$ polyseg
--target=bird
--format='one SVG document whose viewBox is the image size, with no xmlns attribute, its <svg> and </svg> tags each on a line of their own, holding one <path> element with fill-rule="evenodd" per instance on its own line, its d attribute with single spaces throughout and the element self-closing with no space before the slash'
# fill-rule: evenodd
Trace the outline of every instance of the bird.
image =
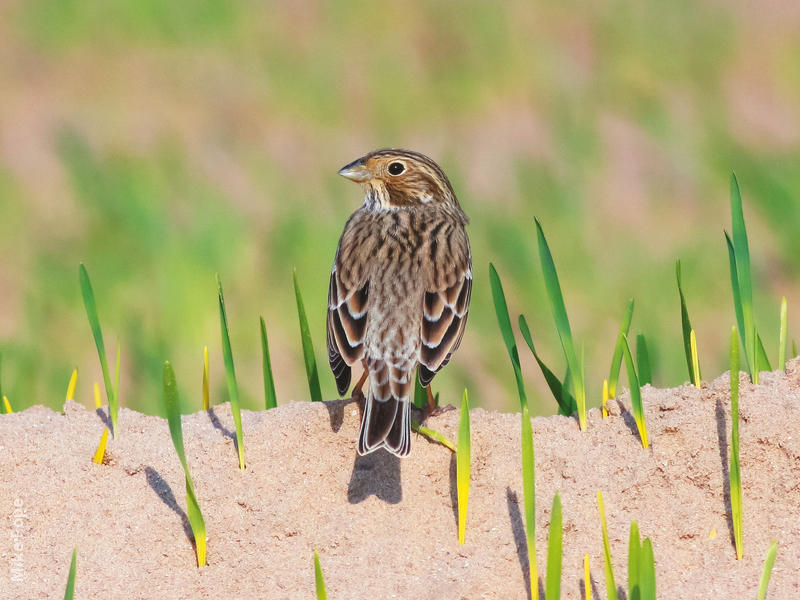
<svg viewBox="0 0 800 600">
<path fill-rule="evenodd" d="M 381 149 L 369 153 L 339 169 L 338 174 L 361 185 L 364 193 L 363 204 L 348 218 L 337 246 L 330 278 L 327 319 L 327 345 L 329 361 L 341 397 L 350 387 L 352 367 L 361 361 L 365 370 L 352 395 L 360 394 L 365 379 L 369 378 L 357 447 L 360 456 L 382 448 L 399 457 L 408 456 L 411 446 L 411 399 L 415 370 L 428 393 L 429 411 L 435 407 L 429 385 L 437 372 L 447 365 L 462 340 L 468 315 L 473 277 L 471 251 L 466 229 L 469 219 L 460 206 L 452 186 L 444 172 L 432 159 L 418 152 L 401 149 Z"/>
</svg>

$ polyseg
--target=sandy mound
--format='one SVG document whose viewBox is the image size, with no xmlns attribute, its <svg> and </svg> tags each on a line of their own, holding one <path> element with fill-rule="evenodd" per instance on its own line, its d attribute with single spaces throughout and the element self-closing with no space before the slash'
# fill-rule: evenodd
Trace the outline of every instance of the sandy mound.
<svg viewBox="0 0 800 600">
<path fill-rule="evenodd" d="M 63 594 L 71 549 L 78 546 L 77 593 L 78 598 L 313 598 L 313 549 L 319 549 L 330 598 L 526 598 L 526 552 L 522 522 L 519 415 L 473 411 L 473 478 L 465 547 L 457 545 L 454 456 L 446 449 L 415 435 L 411 457 L 402 461 L 382 452 L 365 458 L 354 457 L 359 410 L 354 402 L 293 403 L 268 412 L 243 413 L 248 470 L 238 470 L 228 404 L 183 417 L 188 460 L 208 529 L 209 566 L 197 570 L 185 512 L 183 475 L 164 420 L 122 409 L 120 438 L 111 444 L 109 465 L 90 463 L 104 425 L 99 415 L 70 401 L 62 415 L 40 407 L 0 418 L 1 477 L 0 504 L 7 517 L 2 543 L 2 598 L 57 598 Z M 617 584 L 625 587 L 629 521 L 637 519 L 642 535 L 653 538 L 660 598 L 755 598 L 762 562 L 771 538 L 780 543 L 770 588 L 770 598 L 800 598 L 800 380 L 800 362 L 792 362 L 786 374 L 764 374 L 762 386 L 754 387 L 742 377 L 741 422 L 745 557 L 736 562 L 728 511 L 726 451 L 730 428 L 727 374 L 702 388 L 643 389 L 652 450 L 641 450 L 626 395 L 613 403 L 613 417 L 603 421 L 597 409 L 590 412 L 588 432 L 580 433 L 574 420 L 562 417 L 534 418 L 537 500 L 537 544 L 541 572 L 546 558 L 546 530 L 553 493 L 561 490 L 565 528 L 562 592 L 564 598 L 582 598 L 584 552 L 591 554 L 593 598 L 605 598 L 601 534 L 594 492 L 604 492 Z M 430 425 L 455 439 L 457 410 L 432 419 Z"/>
</svg>

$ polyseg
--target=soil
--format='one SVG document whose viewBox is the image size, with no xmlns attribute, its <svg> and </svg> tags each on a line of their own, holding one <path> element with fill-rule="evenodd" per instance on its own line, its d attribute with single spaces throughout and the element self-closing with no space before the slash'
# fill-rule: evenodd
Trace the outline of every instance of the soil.
<svg viewBox="0 0 800 600">
<path fill-rule="evenodd" d="M 420 599 L 527 598 L 527 557 L 523 521 L 519 415 L 472 410 L 472 481 L 465 546 L 457 543 L 454 454 L 442 446 L 415 434 L 410 457 L 400 460 L 382 451 L 360 458 L 354 452 L 360 411 L 356 402 L 291 403 L 266 412 L 243 412 L 247 470 L 238 470 L 231 413 L 227 404 L 183 417 L 187 458 L 208 531 L 208 566 L 198 569 L 185 510 L 184 477 L 164 419 L 121 409 L 119 437 L 111 441 L 105 465 L 90 462 L 105 425 L 105 414 L 68 401 L 61 414 L 39 406 L 0 418 L 0 503 L 6 531 L 0 542 L 0 598 L 62 598 L 73 546 L 78 548 L 76 598 L 241 598 L 313 598 L 314 590 L 313 552 L 318 549 L 330 598 L 409 598 Z M 606 598 L 596 491 L 603 491 L 617 586 L 626 588 L 627 542 L 632 519 L 654 545 L 659 599 L 755 598 L 765 554 L 773 538 L 780 543 L 767 597 L 778 599 L 800 598 L 800 361 L 791 361 L 785 373 L 764 373 L 757 387 L 741 376 L 741 464 L 744 500 L 744 559 L 737 562 L 732 540 L 727 477 L 730 424 L 728 374 L 701 388 L 642 389 L 651 448 L 642 449 L 632 418 L 628 392 L 610 403 L 611 415 L 605 420 L 597 409 L 589 411 L 587 432 L 579 432 L 575 419 L 557 416 L 533 419 L 536 457 L 537 549 L 540 576 L 545 573 L 547 528 L 553 494 L 559 490 L 563 506 L 564 536 L 562 598 L 583 598 L 583 555 L 590 554 L 592 599 Z M 427 424 L 455 441 L 459 413 L 456 409 L 431 418 Z"/>
</svg>

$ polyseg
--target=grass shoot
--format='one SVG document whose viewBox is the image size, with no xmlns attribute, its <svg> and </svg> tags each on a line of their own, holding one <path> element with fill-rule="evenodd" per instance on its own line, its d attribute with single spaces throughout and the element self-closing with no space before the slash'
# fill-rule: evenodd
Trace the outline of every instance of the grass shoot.
<svg viewBox="0 0 800 600">
<path fill-rule="evenodd" d="M 318 553 L 315 549 L 314 556 L 314 564 L 315 578 L 316 596 L 317 600 L 327 600 L 327 595 Z"/>
<path fill-rule="evenodd" d="M 208 347 L 204 345 L 203 358 L 203 367 L 202 390 L 202 406 L 204 411 L 208 411 L 210 408 L 209 383 L 209 366 Z"/>
<path fill-rule="evenodd" d="M 604 563 L 605 579 L 607 591 L 607 596 L 609 600 L 618 600 L 616 585 L 614 580 L 611 553 L 602 494 L 598 489 L 597 494 L 598 507 L 600 516 L 604 550 Z"/>
<path fill-rule="evenodd" d="M 741 195 L 736 176 L 732 173 L 730 185 L 730 196 L 732 227 L 732 237 L 725 233 L 728 250 L 731 282 L 738 328 L 744 349 L 745 358 L 753 384 L 758 384 L 759 370 L 771 370 L 754 321 L 751 267 L 748 239 L 744 220 Z"/>
<path fill-rule="evenodd" d="M 107 360 L 103 338 L 93 290 L 88 273 L 82 262 L 79 267 L 79 280 L 85 308 L 94 339 L 101 365 L 111 421 L 114 436 L 118 436 L 118 405 L 116 391 L 112 382 Z M 117 355 L 119 358 L 119 347 Z M 116 364 L 119 365 L 119 359 Z"/>
<path fill-rule="evenodd" d="M 274 381 L 271 364 L 268 342 L 266 326 L 263 316 L 260 316 L 260 333 L 262 352 L 262 367 L 264 383 L 265 403 L 265 409 L 268 410 L 277 406 L 277 402 Z"/>
<path fill-rule="evenodd" d="M 730 354 L 730 384 L 731 406 L 731 451 L 729 465 L 729 482 L 731 513 L 737 560 L 741 560 L 743 551 L 742 540 L 743 515 L 742 510 L 742 491 L 739 450 L 739 351 L 738 334 L 734 326 L 731 331 Z"/>
<path fill-rule="evenodd" d="M 94 382 L 93 387 L 93 394 L 95 409 L 99 409 L 102 408 L 102 398 L 99 385 L 97 382 Z"/>
<path fill-rule="evenodd" d="M 227 385 L 231 404 L 231 409 L 234 421 L 236 434 L 236 443 L 240 470 L 245 470 L 245 458 L 241 417 L 238 387 L 236 379 L 228 326 L 222 284 L 218 274 L 217 276 L 218 296 L 220 317 L 221 333 L 224 364 L 225 365 Z"/>
<path fill-rule="evenodd" d="M 586 412 L 585 373 L 583 361 L 579 362 L 574 343 L 555 264 L 540 223 L 537 218 L 536 223 L 540 260 L 546 287 L 558 333 L 569 371 L 572 389 L 577 407 L 579 426 L 581 430 L 586 430 Z"/>
<path fill-rule="evenodd" d="M 777 553 L 777 541 L 773 541 L 771 544 L 766 556 L 762 572 L 757 596 L 757 600 L 765 600 L 768 586 Z"/>
<path fill-rule="evenodd" d="M 637 373 L 639 378 L 639 382 L 642 386 L 652 383 L 651 365 L 648 348 L 644 334 L 638 333 L 636 339 L 636 361 Z"/>
<path fill-rule="evenodd" d="M 66 401 L 74 400 L 75 391 L 76 387 L 78 372 L 77 368 L 73 370 L 70 378 L 66 394 Z"/>
<path fill-rule="evenodd" d="M 692 365 L 692 373 L 694 377 L 693 383 L 699 390 L 701 384 L 698 349 L 695 332 L 693 328 L 690 332 L 690 349 Z"/>
<path fill-rule="evenodd" d="M 553 500 L 550 522 L 548 540 L 548 557 L 546 577 L 546 600 L 558 600 L 560 597 L 560 588 L 562 569 L 562 510 L 560 498 L 558 493 L 556 493 Z"/>
<path fill-rule="evenodd" d="M 518 321 L 520 330 L 523 338 L 531 351 L 541 370 L 550 390 L 554 397 L 559 407 L 559 414 L 569 416 L 575 413 L 577 409 L 574 397 L 569 393 L 568 386 L 564 385 L 558 378 L 545 364 L 541 359 L 536 350 L 533 341 L 531 333 L 524 315 L 520 315 Z"/>
<path fill-rule="evenodd" d="M 108 428 L 104 428 L 98 447 L 91 461 L 97 464 L 102 464 L 104 459 L 108 440 Z"/>
<path fill-rule="evenodd" d="M 623 352 L 622 348 L 620 335 L 628 336 L 634 310 L 634 300 L 632 297 L 628 303 L 621 323 L 619 333 L 612 358 L 608 381 L 608 398 L 615 398 Z"/>
<path fill-rule="evenodd" d="M 444 446 L 456 454 L 458 448 L 442 434 L 439 432 L 421 425 L 413 420 L 411 426 L 412 430 L 430 439 L 431 440 Z"/>
<path fill-rule="evenodd" d="M 77 548 L 74 548 L 72 555 L 64 597 L 64 600 L 73 600 L 74 598 L 76 571 Z"/>
<path fill-rule="evenodd" d="M 628 372 L 632 410 L 643 448 L 647 449 L 649 445 L 641 394 L 640 386 L 633 360 L 626 337 L 622 335 L 623 343 L 623 351 L 626 364 L 626 369 Z"/>
<path fill-rule="evenodd" d="M 689 316 L 684 293 L 682 288 L 681 265 L 680 259 L 676 263 L 676 279 L 680 298 L 681 318 L 683 342 L 689 377 L 689 381 L 693 384 L 699 387 L 699 383 L 702 378 L 696 352 L 696 343 L 694 354 L 692 351 L 691 339 L 693 330 Z"/>
<path fill-rule="evenodd" d="M 310 330 L 305 311 L 297 276 L 296 268 L 293 272 L 294 289 L 297 307 L 303 353 L 310 394 L 312 401 L 321 401 L 322 399 L 318 370 Z"/>
<path fill-rule="evenodd" d="M 656 586 L 654 558 L 651 539 L 647 538 L 641 542 L 637 522 L 632 521 L 630 531 L 628 555 L 628 598 L 632 600 L 656 600 Z"/>
<path fill-rule="evenodd" d="M 4 410 L 5 414 L 12 414 L 13 410 L 9 400 L 7 396 L 3 396 L 3 402 Z"/>
<path fill-rule="evenodd" d="M 786 296 L 784 296 L 781 301 L 780 314 L 779 339 L 778 364 L 778 370 L 784 371 L 786 367 L 785 365 L 786 359 L 786 345 L 787 339 L 788 313 Z"/>
<path fill-rule="evenodd" d="M 519 394 L 521 409 L 521 443 L 524 507 L 526 527 L 526 538 L 528 551 L 530 594 L 531 600 L 538 600 L 538 572 L 536 560 L 535 531 L 535 490 L 533 433 L 518 351 L 514 338 L 505 296 L 499 276 L 494 266 L 489 264 L 490 284 L 495 311 L 503 339 L 512 364 Z"/>
<path fill-rule="evenodd" d="M 584 600 L 591 600 L 591 596 L 590 561 L 589 554 L 585 554 L 584 557 Z"/>
<path fill-rule="evenodd" d="M 465 533 L 470 484 L 471 441 L 470 436 L 470 422 L 468 392 L 465 388 L 462 398 L 456 457 L 458 521 L 458 536 L 460 545 L 465 544 Z"/>
<path fill-rule="evenodd" d="M 601 408 L 602 412 L 602 418 L 604 419 L 608 417 L 608 409 L 607 405 L 609 398 L 609 384 L 607 379 L 604 379 L 603 383 Z"/>
<path fill-rule="evenodd" d="M 198 567 L 204 566 L 206 562 L 206 532 L 205 523 L 196 496 L 193 484 L 190 475 L 184 449 L 181 418 L 180 401 L 174 372 L 170 362 L 166 361 L 163 368 L 163 401 L 168 421 L 172 441 L 184 471 L 186 492 L 187 510 L 187 515 L 194 537 Z"/>
</svg>

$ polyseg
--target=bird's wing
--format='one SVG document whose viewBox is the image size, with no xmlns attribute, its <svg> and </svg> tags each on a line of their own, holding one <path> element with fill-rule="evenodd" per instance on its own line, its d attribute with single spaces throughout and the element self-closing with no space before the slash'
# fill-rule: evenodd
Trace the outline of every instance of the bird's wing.
<svg viewBox="0 0 800 600">
<path fill-rule="evenodd" d="M 344 395 L 349 387 L 351 376 L 351 366 L 362 358 L 364 353 L 363 339 L 367 320 L 367 304 L 369 285 L 369 280 L 365 279 L 353 285 L 346 284 L 339 276 L 335 261 L 330 280 L 327 319 L 327 343 L 329 362 L 335 377 L 339 394 Z"/>
<path fill-rule="evenodd" d="M 423 386 L 428 385 L 438 371 L 448 363 L 453 352 L 459 347 L 465 328 L 469 308 L 472 284 L 472 264 L 468 240 L 464 228 L 456 228 L 448 242 L 433 245 L 431 257 L 435 267 L 432 271 L 426 285 L 423 302 L 423 317 L 421 326 L 420 365 L 420 380 Z M 447 249 L 447 256 L 437 256 L 440 250 Z"/>
</svg>

